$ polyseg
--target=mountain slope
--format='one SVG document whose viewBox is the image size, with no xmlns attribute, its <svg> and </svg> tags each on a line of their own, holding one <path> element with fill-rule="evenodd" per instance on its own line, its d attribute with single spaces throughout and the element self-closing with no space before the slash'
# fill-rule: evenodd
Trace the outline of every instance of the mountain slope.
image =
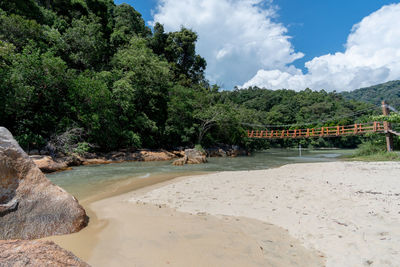
<svg viewBox="0 0 400 267">
<path fill-rule="evenodd" d="M 365 88 L 358 89 L 351 92 L 343 92 L 342 94 L 344 98 L 349 99 L 380 105 L 383 99 L 392 106 L 399 110 L 400 110 L 400 80 L 395 80 L 397 81 L 392 81 L 385 83 Z"/>
</svg>

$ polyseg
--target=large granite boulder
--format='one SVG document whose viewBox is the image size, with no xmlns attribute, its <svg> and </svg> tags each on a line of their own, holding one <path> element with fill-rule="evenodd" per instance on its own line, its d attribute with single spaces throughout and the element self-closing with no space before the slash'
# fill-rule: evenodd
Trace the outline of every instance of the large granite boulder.
<svg viewBox="0 0 400 267">
<path fill-rule="evenodd" d="M 200 164 L 205 163 L 207 162 L 206 155 L 203 151 L 200 151 L 196 149 L 186 149 L 185 152 L 185 156 L 187 156 L 188 160 L 187 159 L 187 164 Z"/>
<path fill-rule="evenodd" d="M 175 160 L 172 164 L 176 166 L 181 166 L 187 164 L 200 164 L 205 163 L 207 162 L 206 155 L 204 152 L 194 149 L 186 149 L 184 152 L 184 157 L 179 159 Z"/>
<path fill-rule="evenodd" d="M 30 156 L 30 157 L 42 172 L 46 173 L 50 173 L 60 171 L 67 170 L 69 167 L 66 162 L 59 162 L 55 161 L 52 157 L 48 156 L 34 155 Z"/>
<path fill-rule="evenodd" d="M 0 241 L 0 266 L 16 266 L 21 267 L 25 266 L 42 267 L 55 267 L 53 266 L 62 267 L 66 266 L 86 267 L 90 265 L 82 261 L 70 252 L 63 249 L 51 241 L 41 241 L 37 240 L 33 241 L 23 240 L 10 240 L 6 241 Z"/>
<path fill-rule="evenodd" d="M 206 150 L 207 156 L 212 157 L 227 157 L 227 152 L 221 148 L 209 148 Z"/>
<path fill-rule="evenodd" d="M 170 152 L 162 150 L 160 151 L 149 151 L 143 150 L 141 151 L 140 152 L 140 158 L 144 161 L 167 161 L 172 160 L 172 159 L 177 157 L 176 155 Z"/>
<path fill-rule="evenodd" d="M 185 154 L 185 156 L 174 161 L 173 161 L 172 165 L 177 166 L 182 166 L 186 164 L 187 164 L 188 160 L 188 158 Z"/>
<path fill-rule="evenodd" d="M 33 239 L 53 235 L 58 235 L 76 232 L 86 226 L 88 221 L 85 211 L 79 204 L 77 200 L 61 188 L 51 183 L 28 156 L 21 148 L 7 129 L 0 126 L 0 239 Z"/>
<path fill-rule="evenodd" d="M 114 162 L 135 161 L 168 161 L 174 158 L 178 158 L 176 157 L 178 156 L 173 153 L 163 150 L 154 151 L 148 150 L 132 151 L 134 152 L 123 150 L 116 152 L 112 152 L 106 155 L 106 158 L 109 159 Z"/>
</svg>

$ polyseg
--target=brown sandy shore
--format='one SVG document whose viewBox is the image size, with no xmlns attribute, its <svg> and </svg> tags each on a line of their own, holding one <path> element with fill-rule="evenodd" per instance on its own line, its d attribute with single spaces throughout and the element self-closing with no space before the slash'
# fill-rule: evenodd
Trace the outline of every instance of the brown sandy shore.
<svg viewBox="0 0 400 267">
<path fill-rule="evenodd" d="M 333 162 L 329 163 L 295 164 L 262 171 L 226 172 L 180 178 L 126 193 L 126 188 L 121 194 L 100 200 L 83 202 L 91 218 L 89 227 L 76 234 L 49 238 L 94 266 L 325 266 L 400 266 L 400 163 Z"/>
</svg>

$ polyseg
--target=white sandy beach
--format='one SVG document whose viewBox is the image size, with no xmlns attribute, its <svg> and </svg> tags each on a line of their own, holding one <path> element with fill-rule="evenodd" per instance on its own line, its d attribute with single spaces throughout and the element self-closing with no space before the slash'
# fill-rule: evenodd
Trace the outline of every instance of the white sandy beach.
<svg viewBox="0 0 400 267">
<path fill-rule="evenodd" d="M 136 192 L 131 193 L 130 201 L 143 203 L 164 204 L 181 212 L 196 214 L 226 215 L 250 218 L 270 223 L 288 230 L 290 235 L 296 238 L 308 249 L 320 251 L 325 254 L 327 266 L 400 266 L 400 163 L 333 162 L 329 163 L 295 164 L 267 170 L 242 172 L 224 172 L 187 178 L 144 193 Z"/>
<path fill-rule="evenodd" d="M 49 238 L 70 251 L 93 266 L 277 266 L 400 266 L 400 163 L 333 162 L 329 163 L 294 164 L 274 169 L 255 171 L 225 172 L 178 178 L 126 193 L 126 188 L 121 187 L 121 192 L 102 200 L 84 204 L 91 218 L 89 227 L 76 234 Z"/>
</svg>

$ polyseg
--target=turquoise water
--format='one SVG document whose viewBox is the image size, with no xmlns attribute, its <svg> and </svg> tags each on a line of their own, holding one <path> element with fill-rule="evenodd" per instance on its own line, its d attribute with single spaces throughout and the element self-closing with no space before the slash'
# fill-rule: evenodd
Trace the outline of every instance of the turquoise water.
<svg viewBox="0 0 400 267">
<path fill-rule="evenodd" d="M 266 151 L 254 153 L 253 156 L 232 158 L 209 158 L 207 164 L 179 166 L 173 166 L 171 161 L 161 162 L 130 162 L 102 165 L 94 165 L 77 167 L 72 170 L 48 175 L 47 176 L 51 181 L 60 186 L 80 199 L 86 198 L 96 194 L 112 190 L 113 186 L 131 182 L 158 176 L 164 176 L 175 177 L 184 175 L 208 172 L 225 171 L 255 170 L 272 168 L 292 163 L 321 162 L 338 161 L 340 156 L 351 154 L 352 150 L 310 150 L 302 151 L 302 155 L 300 158 L 298 150 L 271 149 Z"/>
</svg>

